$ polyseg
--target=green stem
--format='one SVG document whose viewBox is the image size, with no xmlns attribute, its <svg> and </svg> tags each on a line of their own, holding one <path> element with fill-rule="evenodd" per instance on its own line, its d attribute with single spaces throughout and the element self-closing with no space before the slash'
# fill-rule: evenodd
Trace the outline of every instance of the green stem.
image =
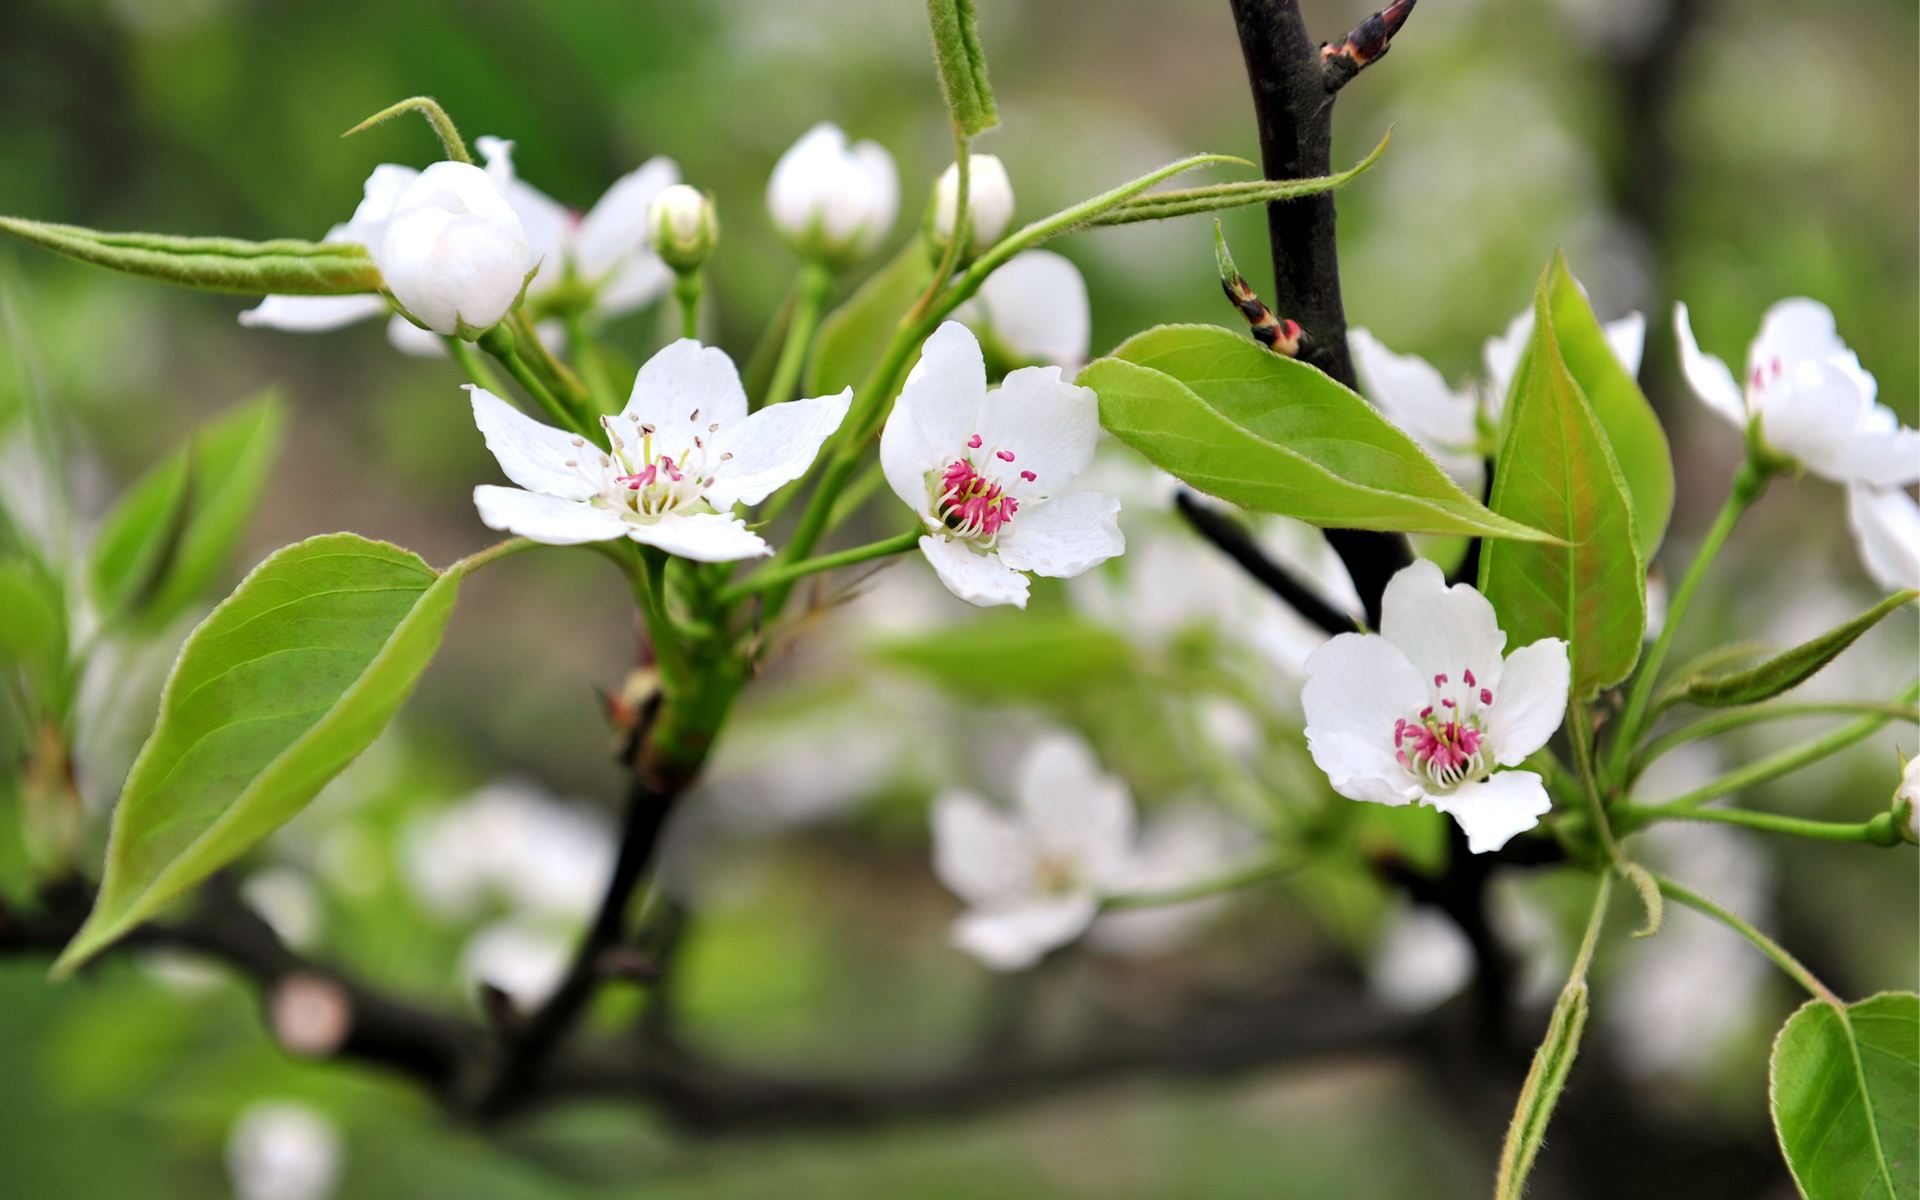
<svg viewBox="0 0 1920 1200">
<path fill-rule="evenodd" d="M 1883 713 L 1876 713 L 1725 774 L 1708 784 L 1651 807 L 1654 812 L 1668 814 L 1693 808 L 1717 797 L 1739 793 L 1829 756 L 1871 735 L 1893 719 Z M 1920 683 L 1906 690 L 1897 703 L 1911 703 L 1920 696 Z"/>
<path fill-rule="evenodd" d="M 1632 686 L 1607 762 L 1609 778 L 1619 778 L 1639 737 L 1662 666 L 1677 630 L 1709 569 L 1741 517 L 1764 492 L 1769 476 L 1750 459 L 1739 468 L 1730 494 L 1670 602 L 1661 632 L 1644 658 Z"/>
<path fill-rule="evenodd" d="M 704 288 L 704 273 L 698 269 L 676 274 L 673 293 L 681 320 L 681 337 L 691 339 L 698 339 L 699 307 Z"/>
<path fill-rule="evenodd" d="M 1660 890 L 1669 897 L 1714 919 L 1740 934 L 1759 949 L 1786 973 L 1816 998 L 1838 1008 L 1845 1007 L 1840 998 L 1787 951 L 1742 918 L 1712 901 L 1665 877 L 1656 877 Z"/>
<path fill-rule="evenodd" d="M 469 574 L 499 560 L 543 544 L 524 537 L 512 537 L 504 540 L 459 560 L 447 568 L 447 572 L 458 572 L 464 575 Z"/>
<path fill-rule="evenodd" d="M 506 386 L 481 357 L 474 353 L 472 344 L 456 337 L 446 337 L 445 341 L 451 356 L 473 383 L 502 398 L 507 390 Z"/>
<path fill-rule="evenodd" d="M 602 432 L 582 421 L 558 400 L 554 394 L 532 369 L 518 351 L 516 336 L 504 321 L 486 331 L 476 344 L 496 359 L 549 416 L 562 427 L 596 442 Z"/>
<path fill-rule="evenodd" d="M 1592 722 L 1584 701 L 1575 701 L 1570 705 L 1568 720 L 1568 739 L 1573 749 L 1577 773 L 1595 831 L 1601 842 L 1613 867 L 1625 871 L 1625 861 L 1600 792 L 1594 770 L 1592 746 Z"/>
<path fill-rule="evenodd" d="M 685 651 L 665 605 L 665 554 L 648 548 L 635 547 L 640 569 L 627 571 L 635 600 L 644 620 L 655 656 L 659 664 L 665 689 L 670 696 L 684 691 L 690 686 L 691 671 Z"/>
<path fill-rule="evenodd" d="M 1295 855 L 1263 861 L 1209 880 L 1166 890 L 1112 894 L 1102 898 L 1102 907 L 1107 910 L 1126 910 L 1177 904 L 1198 900 L 1268 882 L 1291 874 L 1303 865 L 1303 860 Z"/>
<path fill-rule="evenodd" d="M 909 551 L 916 547 L 922 534 L 918 529 L 886 539 L 790 564 L 769 564 L 744 580 L 725 589 L 720 593 L 719 600 L 722 605 L 734 603 L 753 593 L 781 585 L 789 585 L 797 579 L 816 573 Z"/>
<path fill-rule="evenodd" d="M 838 527 L 884 484 L 884 469 L 877 459 L 866 466 L 842 491 L 829 513 L 826 528 L 828 532 Z"/>
<path fill-rule="evenodd" d="M 606 366 L 587 324 L 584 314 L 576 310 L 568 313 L 563 319 L 569 353 L 579 372 L 591 406 L 600 413 L 618 412 L 621 406 L 621 398 L 614 380 L 606 371 Z"/>
<path fill-rule="evenodd" d="M 519 347 L 535 372 L 553 394 L 580 421 L 594 427 L 600 415 L 594 408 L 586 387 L 575 373 L 556 358 L 539 335 L 528 309 L 524 305 L 514 311 L 511 318 Z"/>
<path fill-rule="evenodd" d="M 1623 829 L 1635 829 L 1664 820 L 1676 820 L 1717 823 L 1812 839 L 1890 847 L 1902 842 L 1891 812 L 1882 813 L 1867 822 L 1853 823 L 1828 822 L 1734 808 L 1694 808 L 1668 813 L 1652 807 L 1625 805 L 1614 810 Z"/>
<path fill-rule="evenodd" d="M 826 267 L 817 261 L 810 259 L 803 262 L 796 280 L 794 306 L 780 354 L 763 400 L 763 406 L 780 403 L 793 397 L 799 384 L 802 371 L 813 346 L 820 320 L 832 283 L 832 275 Z"/>
<path fill-rule="evenodd" d="M 956 205 L 953 230 L 934 274 L 925 291 L 910 310 L 909 317 L 917 317 L 926 311 L 958 264 L 962 246 L 970 246 L 972 236 L 970 204 L 970 139 L 955 130 Z"/>
<path fill-rule="evenodd" d="M 1778 704 L 1737 709 L 1703 719 L 1674 731 L 1650 743 L 1635 756 L 1630 778 L 1635 778 L 1653 761 L 1684 745 L 1752 724 L 1766 721 L 1837 715 L 1884 716 L 1888 721 L 1901 720 L 1911 723 L 1920 723 L 1920 709 L 1911 704 L 1904 705 L 1878 702 L 1836 702 Z"/>
</svg>

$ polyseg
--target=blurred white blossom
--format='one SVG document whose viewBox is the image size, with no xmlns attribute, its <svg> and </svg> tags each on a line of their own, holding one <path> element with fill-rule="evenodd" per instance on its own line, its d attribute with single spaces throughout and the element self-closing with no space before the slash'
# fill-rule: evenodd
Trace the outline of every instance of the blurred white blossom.
<svg viewBox="0 0 1920 1200">
<path fill-rule="evenodd" d="M 767 188 L 767 207 L 776 227 L 799 254 L 842 267 L 873 252 L 885 240 L 897 217 L 899 202 L 898 172 L 890 153 L 870 139 L 850 144 L 845 133 L 835 124 L 823 122 L 808 130 L 777 162 Z"/>
<path fill-rule="evenodd" d="M 1251 864 L 1260 855 L 1260 841 L 1251 829 L 1211 805 L 1189 802 L 1149 820 L 1143 830 L 1119 893 L 1163 893 L 1206 884 Z M 1164 954 L 1187 942 L 1225 909 L 1231 900 L 1223 894 L 1172 903 L 1119 909 L 1101 914 L 1089 933 L 1089 944 L 1102 952 L 1125 957 L 1145 957 Z"/>
<path fill-rule="evenodd" d="M 582 808 L 561 802 L 530 783 L 505 778 L 451 806 L 413 819 L 403 837 L 403 856 L 406 883 L 432 911 L 453 919 L 477 916 L 490 901 L 517 911 L 582 919 L 593 911 L 612 871 L 614 851 L 613 831 L 602 817 Z"/>
<path fill-rule="evenodd" d="M 1011 225 L 1015 207 L 1015 200 L 1010 178 L 1002 161 L 995 155 L 973 154 L 969 156 L 968 200 L 967 205 L 970 220 L 968 257 L 976 256 L 999 241 Z M 948 166 L 936 182 L 930 220 L 930 231 L 936 243 L 943 246 L 953 238 L 958 212 L 958 164 Z"/>
<path fill-rule="evenodd" d="M 552 924 L 524 917 L 513 917 L 485 927 L 472 934 L 461 954 L 461 969 L 470 994 L 483 984 L 496 988 L 510 998 L 517 1011 L 528 1012 L 542 1005 L 560 984 L 571 959 L 572 941 Z"/>
<path fill-rule="evenodd" d="M 1454 996 L 1471 981 L 1474 965 L 1470 944 L 1457 925 L 1439 911 L 1425 906 L 1409 906 L 1401 909 L 1389 920 L 1369 960 L 1367 975 L 1369 990 L 1386 1007 L 1399 1012 L 1420 1012 L 1432 1009 Z"/>
<path fill-rule="evenodd" d="M 1849 519 L 1862 560 L 1869 574 L 1878 584 L 1890 590 L 1920 589 L 1920 504 L 1903 488 L 1876 488 L 1856 483 L 1848 486 Z"/>
<path fill-rule="evenodd" d="M 335 1124 L 309 1106 L 294 1101 L 276 1100 L 256 1103 L 243 1111 L 229 1133 L 226 1150 L 227 1169 L 236 1200 L 322 1200 L 335 1195 L 343 1157 L 341 1139 Z"/>
<path fill-rule="evenodd" d="M 986 278 L 974 299 L 955 311 L 955 318 L 974 330 L 989 348 L 1012 360 L 1015 365 L 1051 365 L 1074 370 L 1086 363 L 1090 345 L 1091 316 L 1086 283 L 1078 268 L 1066 257 L 1049 250 L 1029 250 L 1019 253 Z"/>
</svg>

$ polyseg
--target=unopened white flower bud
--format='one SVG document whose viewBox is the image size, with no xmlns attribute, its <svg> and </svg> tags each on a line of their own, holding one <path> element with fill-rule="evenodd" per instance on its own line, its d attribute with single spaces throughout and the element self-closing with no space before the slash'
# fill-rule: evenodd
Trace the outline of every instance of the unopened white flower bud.
<svg viewBox="0 0 1920 1200">
<path fill-rule="evenodd" d="M 677 272 L 684 273 L 697 269 L 715 248 L 719 234 L 717 214 L 712 199 L 695 188 L 682 183 L 666 187 L 653 201 L 648 212 L 648 228 L 655 252 Z"/>
<path fill-rule="evenodd" d="M 968 207 L 970 215 L 969 257 L 976 256 L 1000 240 L 1010 228 L 1014 212 L 1014 197 L 1010 179 L 1001 160 L 994 155 L 972 154 L 969 161 Z M 929 232 L 935 243 L 944 248 L 953 236 L 958 206 L 958 166 L 949 166 L 937 181 L 929 221 Z"/>
<path fill-rule="evenodd" d="M 1920 844 L 1920 756 L 1906 762 L 1901 781 L 1896 790 L 1893 803 L 1895 821 L 1902 837 L 1910 843 Z"/>
<path fill-rule="evenodd" d="M 515 304 L 533 264 L 523 224 L 494 181 L 479 167 L 445 160 L 428 167 L 399 196 L 381 239 L 371 250 L 390 294 L 417 320 L 443 336 L 472 336 L 498 323 Z"/>
<path fill-rule="evenodd" d="M 898 214 L 898 175 L 892 156 L 874 141 L 849 144 L 844 132 L 828 122 L 813 127 L 780 157 L 769 182 L 767 204 L 773 223 L 800 255 L 844 267 L 874 250 L 890 231 Z"/>
</svg>

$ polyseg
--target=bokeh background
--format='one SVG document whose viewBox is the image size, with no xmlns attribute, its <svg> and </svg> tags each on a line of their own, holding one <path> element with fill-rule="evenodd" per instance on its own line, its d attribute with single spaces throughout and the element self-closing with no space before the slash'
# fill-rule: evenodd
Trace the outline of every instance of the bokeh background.
<svg viewBox="0 0 1920 1200">
<path fill-rule="evenodd" d="M 1668 313 L 1685 298 L 1704 346 L 1737 363 L 1769 302 L 1801 293 L 1823 300 L 1903 421 L 1915 421 L 1920 237 L 1920 15 L 1904 0 L 1427 0 L 1385 60 L 1341 93 L 1335 163 L 1356 160 L 1392 125 L 1390 154 L 1340 199 L 1345 290 L 1352 322 L 1462 378 L 1527 299 L 1542 262 L 1563 246 L 1602 315 L 1650 314 L 1645 386 L 1672 430 L 1680 497 L 1668 557 L 1698 543 L 1742 450 L 1679 386 Z M 373 164 L 432 157 L 425 128 L 401 121 L 342 142 L 339 131 L 406 94 L 436 95 L 466 131 L 514 138 L 521 177 L 582 208 L 614 177 L 658 153 L 717 195 L 724 228 L 710 335 L 743 359 L 790 286 L 792 262 L 765 222 L 760 198 L 776 155 L 817 119 L 887 144 L 902 165 L 904 241 L 949 150 L 918 5 L 899 0 L 380 1 L 350 0 L 10 0 L 0 7 L 0 212 L 115 229 L 312 238 L 346 216 Z M 220 1196 L 244 1122 L 280 1122 L 280 1153 L 331 1158 L 340 1197 L 1483 1195 L 1502 1124 L 1398 1045 L 1308 1062 L 1250 1061 L 1176 1080 L 1152 1070 L 878 1127 L 681 1136 L 645 1104 L 578 1104 L 484 1133 L 448 1124 L 404 1082 L 286 1059 L 261 1029 L 250 990 L 201 963 L 125 959 L 56 990 L 37 961 L 0 961 L 0 1193 L 27 1198 Z M 1121 702 L 1103 708 L 1069 683 L 959 701 L 872 646 L 872 633 L 967 616 L 908 586 L 838 613 L 756 693 L 673 847 L 677 898 L 692 913 L 670 991 L 676 1028 L 726 1061 L 803 1073 L 870 1076 L 992 1057 L 1013 1011 L 1022 1030 L 1194 1011 L 1217 992 L 1244 998 L 1333 959 L 1407 1006 L 1441 1003 L 1459 984 L 1458 948 L 1367 880 L 1317 878 L 1252 893 L 1168 951 L 1120 956 L 1074 951 L 1030 978 L 993 979 L 944 943 L 954 904 L 927 869 L 925 802 L 939 785 L 994 778 L 968 746 L 1004 749 L 1033 724 L 1071 723 L 1111 747 L 1145 803 L 1206 792 L 1206 772 Z M 589 555 L 538 555 L 472 582 L 442 654 L 394 733 L 248 866 L 250 892 L 289 937 L 410 995 L 460 1008 L 482 930 L 520 964 L 566 934 L 620 785 L 592 686 L 617 687 L 634 651 L 623 592 Z M 311 338 L 240 328 L 236 298 L 182 293 L 0 244 L 0 429 L 41 397 L 70 435 L 69 485 L 86 517 L 203 420 L 270 386 L 291 404 L 293 430 L 236 570 L 284 542 L 336 527 L 391 539 L 442 563 L 489 542 L 466 496 L 494 475 L 448 363 L 399 357 L 374 325 Z M 1188 152 L 1257 150 L 1227 5 L 1206 0 L 981 0 L 982 28 L 1004 124 L 979 144 L 1009 163 L 1023 216 L 1038 215 Z M 1550 1136 L 1537 1195 L 1790 1196 L 1765 1123 L 1764 1070 L 1769 1036 L 1799 998 L 1730 938 L 1679 919 L 1671 943 L 1610 949 L 1593 1038 L 1573 1080 L 1605 1076 L 1619 1129 L 1665 1126 L 1725 1167 L 1708 1190 L 1632 1190 L 1629 1139 L 1610 1174 L 1556 1169 Z M 1848 994 L 1915 984 L 1916 876 L 1911 852 L 1683 836 L 1660 848 L 1674 872 L 1707 872 Z M 1776 488 L 1744 527 L 1679 647 L 1805 637 L 1872 603 L 1835 488 L 1810 480 Z M 1144 325 L 1229 318 L 1214 281 L 1209 221 L 1195 219 L 1087 233 L 1056 244 L 1089 279 L 1096 353 Z M 421 878 L 434 821 L 483 786 L 557 818 L 542 927 L 520 893 Z M 1910 726 L 1767 790 L 1756 802 L 1854 819 L 1883 805 Z M 128 654 L 110 689 L 120 721 L 86 746 L 84 789 L 104 806 L 144 728 L 178 631 Z M 1879 629 L 1811 686 L 1833 698 L 1888 697 L 1914 676 L 1911 612 Z M 1525 970 L 1549 982 L 1565 969 L 1553 887 L 1523 882 L 1510 937 Z M 1257 288 L 1266 271 L 1259 214 L 1238 213 L 1226 228 Z M 1373 5 L 1308 2 L 1315 33 L 1334 38 Z M 654 313 L 611 331 L 637 359 L 663 339 Z M 1765 748 L 1758 738 L 1723 743 L 1726 763 Z"/>
</svg>

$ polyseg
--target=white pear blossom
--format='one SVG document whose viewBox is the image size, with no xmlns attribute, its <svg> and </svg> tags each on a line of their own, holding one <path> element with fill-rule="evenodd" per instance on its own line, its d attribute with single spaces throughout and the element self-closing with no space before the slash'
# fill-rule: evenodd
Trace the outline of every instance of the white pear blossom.
<svg viewBox="0 0 1920 1200">
<path fill-rule="evenodd" d="M 403 833 L 400 857 L 407 886 L 432 912 L 449 919 L 471 919 L 492 904 L 532 915 L 582 919 L 591 914 L 613 870 L 615 838 L 609 824 L 591 809 L 562 802 L 536 786 L 510 778 L 492 783 L 453 805 L 412 819 Z"/>
<path fill-rule="evenodd" d="M 1897 488 L 1883 489 L 1853 483 L 1848 489 L 1849 518 L 1861 556 L 1870 576 L 1882 586 L 1892 590 L 1920 588 L 1920 506 L 1906 490 Z"/>
<path fill-rule="evenodd" d="M 653 157 L 615 181 L 584 215 L 569 209 L 518 177 L 511 157 L 515 143 L 495 137 L 479 137 L 475 143 L 491 176 L 522 221 L 539 270 L 528 288 L 529 296 L 544 297 L 570 283 L 593 289 L 593 309 L 604 316 L 616 316 L 642 308 L 664 295 L 673 277 L 654 249 L 647 217 L 654 200 L 681 178 L 675 161 L 665 157 Z"/>
<path fill-rule="evenodd" d="M 1004 165 L 996 155 L 973 154 L 969 156 L 968 208 L 970 219 L 970 254 L 976 256 L 999 241 L 1011 225 L 1015 204 L 1011 181 Z M 935 241 L 943 246 L 952 239 L 958 210 L 958 164 L 951 164 L 936 182 L 931 217 L 931 231 Z"/>
<path fill-rule="evenodd" d="M 625 537 L 695 561 L 723 562 L 771 554 L 771 548 L 731 512 L 735 503 L 754 505 L 803 473 L 849 410 L 851 389 L 829 396 L 779 403 L 751 413 L 737 371 L 725 353 L 684 338 L 661 350 L 640 369 L 627 405 L 618 417 L 602 417 L 608 449 L 532 420 L 486 390 L 470 385 L 475 421 L 503 471 L 519 487 L 479 486 L 473 498 L 486 525 L 550 544 L 577 544 Z"/>
<path fill-rule="evenodd" d="M 1417 801 L 1450 814 L 1466 834 L 1473 853 L 1496 850 L 1547 812 L 1551 802 L 1539 775 L 1512 769 L 1545 744 L 1562 722 L 1569 694 L 1570 666 L 1566 642 L 1549 637 L 1502 656 L 1506 638 L 1486 597 L 1465 584 L 1448 587 L 1438 566 L 1422 559 L 1396 573 L 1384 593 L 1380 634 L 1340 634 L 1310 657 L 1302 697 L 1309 750 L 1337 792 L 1352 799 L 1397 806 Z"/>
<path fill-rule="evenodd" d="M 1134 813 L 1126 785 L 1102 773 L 1085 745 L 1066 735 L 1049 735 L 1035 741 L 1021 761 L 1014 784 L 1016 809 L 1009 813 L 968 791 L 951 791 L 937 798 L 932 814 L 935 870 L 942 882 L 970 906 L 952 927 L 953 942 L 995 970 L 1016 970 L 1031 966 L 1049 951 L 1077 939 L 1093 923 L 1103 894 L 1126 883 L 1132 869 Z"/>
<path fill-rule="evenodd" d="M 1386 925 L 1368 960 L 1367 969 L 1368 990 L 1384 1006 L 1396 1012 L 1415 1013 L 1434 1009 L 1462 990 L 1472 979 L 1474 953 L 1457 924 L 1432 907 L 1412 906 L 1399 910 Z"/>
<path fill-rule="evenodd" d="M 1117 498 L 1097 492 L 1066 490 L 1091 460 L 1098 432 L 1097 399 L 1091 390 L 1068 383 L 1056 367 L 1028 367 L 1010 373 L 999 388 L 989 392 L 980 344 L 964 325 L 947 321 L 928 340 L 881 435 L 880 458 L 889 486 L 918 514 L 928 532 L 919 540 L 921 550 L 949 590 L 975 605 L 1025 604 L 1030 586 L 1022 571 L 1058 578 L 1075 576 L 1124 551 Z"/>
<path fill-rule="evenodd" d="M 305 1104 L 286 1100 L 256 1102 L 241 1113 L 229 1134 L 226 1149 L 226 1168 L 237 1200 L 325 1200 L 335 1194 L 343 1155 L 339 1132 L 331 1121 Z"/>
<path fill-rule="evenodd" d="M 519 1012 L 533 1011 L 545 1002 L 559 986 L 571 959 L 571 939 L 547 923 L 515 916 L 480 929 L 468 941 L 461 954 L 461 971 L 471 993 L 484 983 L 504 993 Z"/>
<path fill-rule="evenodd" d="M 1068 258 L 1048 250 L 1027 250 L 1018 254 L 986 278 L 975 297 L 955 313 L 956 318 L 975 330 L 990 347 L 1021 365 L 1053 365 L 1075 370 L 1087 362 L 1090 347 L 1091 321 L 1087 286 L 1078 268 Z"/>
<path fill-rule="evenodd" d="M 378 243 L 369 248 L 389 294 L 414 320 L 445 336 L 470 336 L 497 324 L 515 304 L 535 263 L 522 222 L 493 179 L 476 166 L 445 160 L 429 166 L 398 195 Z"/>
<path fill-rule="evenodd" d="M 1259 855 L 1259 842 L 1253 831 L 1212 805 L 1188 803 L 1149 820 L 1141 835 L 1121 892 L 1159 893 L 1206 884 L 1249 865 Z M 1089 944 L 1100 952 L 1122 957 L 1148 957 L 1172 952 L 1217 918 L 1231 902 L 1226 895 L 1212 895 L 1179 902 L 1122 909 L 1100 915 L 1089 935 Z"/>
<path fill-rule="evenodd" d="M 835 265 L 846 265 L 874 251 L 890 232 L 898 215 L 899 187 L 897 168 L 891 155 L 876 142 L 865 140 L 851 144 L 839 126 L 824 122 L 812 127 L 779 158 L 769 182 L 766 203 L 777 230 L 804 256 L 821 258 Z"/>
<path fill-rule="evenodd" d="M 1920 431 L 1902 427 L 1892 410 L 1876 402 L 1877 383 L 1840 338 L 1830 309 L 1811 298 L 1790 298 L 1770 307 L 1749 350 L 1744 390 L 1724 361 L 1699 349 L 1685 303 L 1675 305 L 1675 324 L 1684 376 L 1698 397 L 1714 412 L 1743 430 L 1753 429 L 1768 448 L 1835 482 L 1897 488 L 1920 480 Z"/>
<path fill-rule="evenodd" d="M 1513 317 L 1502 335 L 1487 340 L 1483 348 L 1484 378 L 1453 388 L 1435 367 L 1415 355 L 1394 353 L 1363 327 L 1350 331 L 1349 343 L 1362 392 L 1386 416 L 1426 448 L 1463 489 L 1477 495 L 1484 485 L 1490 434 L 1497 426 L 1515 370 L 1533 332 L 1534 314 L 1530 308 Z M 1644 346 L 1645 318 L 1637 312 L 1604 325 L 1608 345 L 1628 374 L 1637 376 Z"/>
</svg>

